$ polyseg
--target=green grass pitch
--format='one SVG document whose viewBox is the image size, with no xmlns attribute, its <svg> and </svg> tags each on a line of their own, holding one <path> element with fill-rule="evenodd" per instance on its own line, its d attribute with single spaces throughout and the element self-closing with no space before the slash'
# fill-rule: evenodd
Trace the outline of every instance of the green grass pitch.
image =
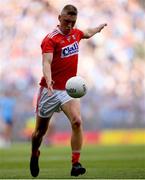
<svg viewBox="0 0 145 180">
<path fill-rule="evenodd" d="M 115 146 L 103 146 L 97 145 L 91 146 L 86 144 L 83 148 L 81 155 L 81 162 L 86 168 L 88 172 L 84 175 L 77 177 L 77 179 L 137 179 L 145 179 L 145 145 L 131 145 L 121 146 L 123 145 Z M 59 146 L 58 147 L 54 146 L 50 147 L 43 146 L 41 147 L 40 166 L 40 171 L 39 175 L 36 179 L 76 179 L 76 177 L 70 177 L 71 161 L 71 152 L 70 147 L 66 146 L 67 147 Z M 29 171 L 29 167 L 30 149 L 31 149 L 30 144 L 24 143 L 14 144 L 11 148 L 7 149 L 0 149 L 0 179 L 30 179 L 32 178 Z"/>
</svg>

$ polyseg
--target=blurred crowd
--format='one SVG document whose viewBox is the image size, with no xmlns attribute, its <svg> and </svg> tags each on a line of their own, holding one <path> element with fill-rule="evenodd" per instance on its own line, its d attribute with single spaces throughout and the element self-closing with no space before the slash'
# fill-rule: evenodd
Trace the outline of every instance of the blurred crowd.
<svg viewBox="0 0 145 180">
<path fill-rule="evenodd" d="M 34 115 L 34 106 L 40 79 L 42 74 L 41 55 L 40 43 L 46 34 L 54 29 L 58 23 L 58 14 L 65 4 L 73 4 L 78 8 L 79 14 L 76 26 L 83 30 L 90 27 L 94 27 L 102 23 L 107 23 L 108 25 L 104 30 L 88 40 L 82 40 L 80 43 L 80 50 L 78 74 L 82 76 L 87 80 L 88 88 L 88 92 L 86 96 L 81 99 L 82 103 L 82 113 L 84 120 L 84 125 L 86 130 L 94 130 L 102 128 L 134 128 L 145 127 L 145 25 L 144 21 L 145 17 L 145 10 L 144 1 L 138 0 L 57 0 L 19 0 L 6 0 L 0 2 L 0 90 L 0 102 L 4 96 L 9 97 L 5 92 L 9 91 L 15 99 L 14 116 L 13 118 L 15 123 L 14 129 L 20 130 L 24 125 L 26 120 L 30 117 Z M 0 112 L 0 121 L 4 118 Z"/>
</svg>

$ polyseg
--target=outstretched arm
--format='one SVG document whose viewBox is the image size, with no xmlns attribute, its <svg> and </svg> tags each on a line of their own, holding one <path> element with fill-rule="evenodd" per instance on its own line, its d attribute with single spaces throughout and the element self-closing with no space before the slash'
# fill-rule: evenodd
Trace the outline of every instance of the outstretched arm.
<svg viewBox="0 0 145 180">
<path fill-rule="evenodd" d="M 98 33 L 106 26 L 108 25 L 105 23 L 103 24 L 102 24 L 97 27 L 88 29 L 82 32 L 84 33 L 83 39 L 88 39 L 97 33 Z"/>
</svg>

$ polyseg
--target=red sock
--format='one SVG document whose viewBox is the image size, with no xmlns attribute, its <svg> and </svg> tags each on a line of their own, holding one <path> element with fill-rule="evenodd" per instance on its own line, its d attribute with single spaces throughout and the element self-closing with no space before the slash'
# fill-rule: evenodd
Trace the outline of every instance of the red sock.
<svg viewBox="0 0 145 180">
<path fill-rule="evenodd" d="M 72 152 L 72 164 L 79 162 L 80 156 L 80 152 Z"/>
</svg>

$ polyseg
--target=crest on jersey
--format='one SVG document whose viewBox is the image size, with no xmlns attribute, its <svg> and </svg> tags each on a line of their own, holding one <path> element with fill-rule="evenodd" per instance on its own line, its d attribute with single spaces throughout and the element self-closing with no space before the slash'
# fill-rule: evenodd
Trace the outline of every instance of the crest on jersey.
<svg viewBox="0 0 145 180">
<path fill-rule="evenodd" d="M 70 43 L 71 40 L 71 36 L 68 36 L 67 39 Z"/>
<path fill-rule="evenodd" d="M 76 39 L 76 35 L 72 35 L 72 37 L 75 41 Z"/>
<path fill-rule="evenodd" d="M 61 54 L 61 58 L 63 58 L 75 55 L 76 54 L 78 54 L 79 50 L 78 42 L 75 42 L 71 44 L 62 48 Z"/>
</svg>

